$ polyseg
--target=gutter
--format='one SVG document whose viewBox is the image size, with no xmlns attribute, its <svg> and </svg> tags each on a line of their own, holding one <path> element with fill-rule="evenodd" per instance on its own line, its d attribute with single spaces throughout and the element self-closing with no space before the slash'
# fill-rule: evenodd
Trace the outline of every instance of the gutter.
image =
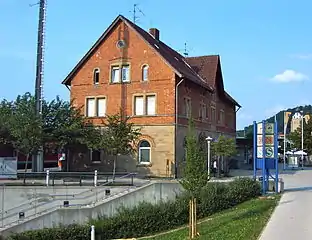
<svg viewBox="0 0 312 240">
<path fill-rule="evenodd" d="M 175 146 L 175 152 L 174 157 L 175 155 L 175 161 L 174 165 L 175 169 L 175 179 L 179 178 L 178 177 L 178 172 L 177 155 L 177 144 L 178 122 L 178 102 L 179 98 L 178 89 L 179 85 L 184 81 L 184 78 L 182 78 L 177 84 L 175 88 L 175 93 L 176 91 L 175 98 L 175 136 L 174 140 Z"/>
<path fill-rule="evenodd" d="M 237 110 L 235 112 L 237 113 L 241 108 L 241 106 L 239 106 Z"/>
</svg>

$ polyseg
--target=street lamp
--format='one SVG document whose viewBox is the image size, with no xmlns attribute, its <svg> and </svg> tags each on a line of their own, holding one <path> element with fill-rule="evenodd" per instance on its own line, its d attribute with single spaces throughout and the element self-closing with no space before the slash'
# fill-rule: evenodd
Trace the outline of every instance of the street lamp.
<svg viewBox="0 0 312 240">
<path fill-rule="evenodd" d="M 206 139 L 207 143 L 207 150 L 208 148 L 207 153 L 207 166 L 208 180 L 210 179 L 210 149 L 211 145 L 210 145 L 212 140 L 213 140 L 209 135 Z"/>
<path fill-rule="evenodd" d="M 302 162 L 302 169 L 303 167 L 303 161 L 304 163 L 303 156 L 304 156 L 303 153 L 303 140 L 304 142 L 303 135 L 303 129 L 304 131 L 303 127 L 304 123 L 304 119 L 303 110 L 300 111 L 301 115 L 301 121 L 302 119 L 301 124 L 301 142 L 302 154 L 301 158 Z"/>
</svg>

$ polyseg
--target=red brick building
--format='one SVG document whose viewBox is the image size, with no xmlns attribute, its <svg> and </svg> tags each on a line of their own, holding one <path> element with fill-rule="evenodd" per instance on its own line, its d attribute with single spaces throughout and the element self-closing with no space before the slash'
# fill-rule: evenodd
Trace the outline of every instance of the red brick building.
<svg viewBox="0 0 312 240">
<path fill-rule="evenodd" d="M 76 106 L 84 108 L 84 114 L 93 121 L 96 125 L 100 125 L 106 115 L 118 113 L 120 109 L 137 125 L 142 127 L 142 135 L 137 147 L 139 152 L 136 157 L 122 156 L 117 163 L 117 171 L 135 171 L 154 175 L 173 176 L 179 169 L 184 160 L 184 140 L 187 131 L 188 117 L 193 116 L 198 133 L 214 137 L 223 134 L 235 137 L 236 123 L 236 109 L 239 105 L 224 89 L 220 60 L 219 56 L 206 56 L 185 58 L 161 41 L 159 30 L 154 28 L 147 32 L 124 17 L 119 15 L 69 74 L 63 82 L 70 90 L 71 98 Z M 95 154 L 91 149 L 89 153 L 80 154 L 74 161 L 78 167 L 79 161 L 96 168 L 106 168 L 110 165 L 110 160 L 102 154 Z"/>
</svg>

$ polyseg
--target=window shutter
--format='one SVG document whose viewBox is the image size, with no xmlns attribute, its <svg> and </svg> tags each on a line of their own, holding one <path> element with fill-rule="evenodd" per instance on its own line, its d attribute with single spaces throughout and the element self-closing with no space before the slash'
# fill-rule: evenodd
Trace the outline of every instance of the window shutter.
<svg viewBox="0 0 312 240">
<path fill-rule="evenodd" d="M 147 110 L 147 115 L 155 115 L 156 111 L 155 112 L 156 104 L 156 97 L 154 96 L 147 96 L 147 106 L 146 104 Z"/>
<path fill-rule="evenodd" d="M 143 110 L 144 108 L 143 97 L 135 97 L 135 115 L 143 115 L 144 111 Z"/>
<path fill-rule="evenodd" d="M 90 117 L 94 117 L 95 115 L 95 99 L 89 98 L 91 99 L 87 99 L 87 116 Z"/>
<path fill-rule="evenodd" d="M 104 98 L 100 98 L 96 100 L 98 101 L 97 105 L 97 113 L 99 117 L 102 117 L 106 115 L 106 99 Z"/>
</svg>

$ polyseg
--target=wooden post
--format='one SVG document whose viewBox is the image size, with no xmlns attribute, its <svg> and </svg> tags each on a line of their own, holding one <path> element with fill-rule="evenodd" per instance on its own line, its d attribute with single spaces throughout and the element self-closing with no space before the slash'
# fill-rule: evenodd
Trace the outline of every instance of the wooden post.
<svg viewBox="0 0 312 240">
<path fill-rule="evenodd" d="M 193 238 L 192 237 L 192 199 L 190 199 L 189 204 L 189 239 Z"/>
<path fill-rule="evenodd" d="M 197 208 L 196 210 L 197 206 L 196 198 L 194 198 L 194 237 L 198 236 L 197 235 Z"/>
</svg>

